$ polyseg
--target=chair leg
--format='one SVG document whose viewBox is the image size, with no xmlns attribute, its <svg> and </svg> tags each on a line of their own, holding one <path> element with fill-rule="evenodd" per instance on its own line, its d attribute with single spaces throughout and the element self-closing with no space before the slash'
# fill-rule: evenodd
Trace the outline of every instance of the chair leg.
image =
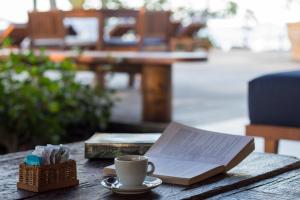
<svg viewBox="0 0 300 200">
<path fill-rule="evenodd" d="M 278 151 L 278 147 L 279 141 L 280 140 L 272 139 L 265 138 L 265 152 L 270 153 L 276 153 L 277 155 Z"/>
<path fill-rule="evenodd" d="M 135 73 L 129 73 L 128 76 L 129 74 L 128 87 L 132 88 L 134 86 L 135 78 Z"/>
</svg>

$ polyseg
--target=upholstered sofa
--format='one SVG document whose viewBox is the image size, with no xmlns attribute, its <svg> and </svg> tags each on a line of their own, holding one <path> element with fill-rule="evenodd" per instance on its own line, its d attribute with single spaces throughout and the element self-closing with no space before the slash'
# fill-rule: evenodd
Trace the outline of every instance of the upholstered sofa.
<svg viewBox="0 0 300 200">
<path fill-rule="evenodd" d="M 250 124 L 246 126 L 246 135 L 265 137 L 265 152 L 278 153 L 278 144 L 280 139 L 300 140 L 300 71 L 291 71 L 289 72 L 283 72 L 264 75 L 254 79 L 249 82 L 248 91 L 248 100 Z"/>
</svg>

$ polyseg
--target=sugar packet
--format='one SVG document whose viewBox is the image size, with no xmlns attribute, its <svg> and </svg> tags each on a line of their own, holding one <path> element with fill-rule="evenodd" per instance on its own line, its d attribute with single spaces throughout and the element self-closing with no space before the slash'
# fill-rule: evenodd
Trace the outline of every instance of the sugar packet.
<svg viewBox="0 0 300 200">
<path fill-rule="evenodd" d="M 68 160 L 69 160 L 70 149 L 66 146 L 62 145 L 55 145 L 47 144 L 47 146 L 36 146 L 34 151 L 26 157 L 29 157 L 25 159 L 25 164 L 27 159 L 28 160 L 29 160 L 36 157 L 41 160 L 41 164 L 44 165 L 55 164 L 62 163 Z M 27 163 L 33 163 L 31 162 L 27 161 L 29 162 Z"/>
</svg>

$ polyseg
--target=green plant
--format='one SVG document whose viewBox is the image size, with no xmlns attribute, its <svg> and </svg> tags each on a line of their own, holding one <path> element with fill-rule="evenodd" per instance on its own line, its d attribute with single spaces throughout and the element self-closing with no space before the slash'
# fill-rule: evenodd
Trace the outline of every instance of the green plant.
<svg viewBox="0 0 300 200">
<path fill-rule="evenodd" d="M 134 4 L 128 4 L 128 2 L 124 0 L 100 0 L 101 8 L 104 9 L 114 9 L 131 8 L 135 8 Z M 168 3 L 168 0 L 143 0 L 143 7 L 150 10 L 164 10 Z"/>
<path fill-rule="evenodd" d="M 0 46 L 2 47 L 0 48 L 6 48 L 12 45 L 13 42 L 11 38 L 7 37 L 5 38 L 4 38 Z"/>
<path fill-rule="evenodd" d="M 233 1 L 227 0 L 225 3 L 224 8 L 217 10 L 212 11 L 212 9 L 207 4 L 207 7 L 203 9 L 200 10 L 190 5 L 182 6 L 183 7 L 178 7 L 174 13 L 181 19 L 194 20 L 201 21 L 205 23 L 210 19 L 219 18 L 223 18 L 232 17 L 236 15 L 238 11 L 238 5 L 237 3 Z M 209 2 L 209 1 L 210 0 L 206 1 Z"/>
<path fill-rule="evenodd" d="M 85 1 L 86 0 L 69 0 L 69 1 L 75 10 L 76 9 L 81 9 Z"/>
<path fill-rule="evenodd" d="M 75 81 L 75 65 L 69 60 L 65 60 L 56 64 L 43 55 L 36 56 L 31 50 L 27 53 L 21 54 L 12 54 L 5 60 L 0 62 L 0 144 L 4 145 L 9 152 L 16 151 L 21 145 L 33 145 L 45 143 L 58 143 L 67 134 L 68 130 L 74 130 L 74 127 L 87 127 L 91 130 L 102 128 L 107 124 L 110 117 L 113 100 L 111 92 L 102 90 L 101 88 L 83 85 Z M 51 78 L 48 73 L 55 73 L 56 75 Z"/>
<path fill-rule="evenodd" d="M 150 10 L 164 10 L 164 7 L 167 7 L 168 1 L 169 0 L 144 0 L 144 4 L 143 7 Z"/>
<path fill-rule="evenodd" d="M 100 0 L 102 10 L 103 9 L 118 9 L 127 8 L 127 4 L 120 0 Z"/>
</svg>

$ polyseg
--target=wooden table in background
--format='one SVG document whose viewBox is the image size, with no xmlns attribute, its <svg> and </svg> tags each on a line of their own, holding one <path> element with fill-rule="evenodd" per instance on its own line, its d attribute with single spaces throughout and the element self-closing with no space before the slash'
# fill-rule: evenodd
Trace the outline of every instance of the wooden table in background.
<svg viewBox="0 0 300 200">
<path fill-rule="evenodd" d="M 39 194 L 21 190 L 17 190 L 16 185 L 18 178 L 18 166 L 28 152 L 22 152 L 4 155 L 0 156 L 0 199 L 31 199 L 48 200 L 57 199 L 61 200 L 68 199 L 86 199 L 90 200 L 99 199 L 172 199 L 202 199 L 206 198 L 231 200 L 232 199 L 300 199 L 300 160 L 294 157 L 260 153 L 252 153 L 241 163 L 226 174 L 219 175 L 202 182 L 189 186 L 184 186 L 164 184 L 150 192 L 140 195 L 127 196 L 114 194 L 100 185 L 103 167 L 111 164 L 113 160 L 88 160 L 83 157 L 84 147 L 84 143 L 75 143 L 69 145 L 72 150 L 71 153 L 77 164 L 78 178 L 80 182 L 78 187 L 62 189 Z"/>
<path fill-rule="evenodd" d="M 103 84 L 103 71 L 101 70 L 101 66 L 110 64 L 118 68 L 118 71 L 125 67 L 127 72 L 131 68 L 133 68 L 140 71 L 142 75 L 142 87 L 143 121 L 148 122 L 170 122 L 172 114 L 172 65 L 177 62 L 202 62 L 207 61 L 209 55 L 205 52 L 126 52 L 96 51 L 85 51 L 79 54 L 77 51 L 60 51 L 50 50 L 45 52 L 52 60 L 60 60 L 64 58 L 72 58 L 77 62 L 89 66 L 90 70 L 95 71 L 98 78 L 99 82 Z M 0 58 L 7 57 L 10 51 L 6 49 L 0 51 Z"/>
</svg>

